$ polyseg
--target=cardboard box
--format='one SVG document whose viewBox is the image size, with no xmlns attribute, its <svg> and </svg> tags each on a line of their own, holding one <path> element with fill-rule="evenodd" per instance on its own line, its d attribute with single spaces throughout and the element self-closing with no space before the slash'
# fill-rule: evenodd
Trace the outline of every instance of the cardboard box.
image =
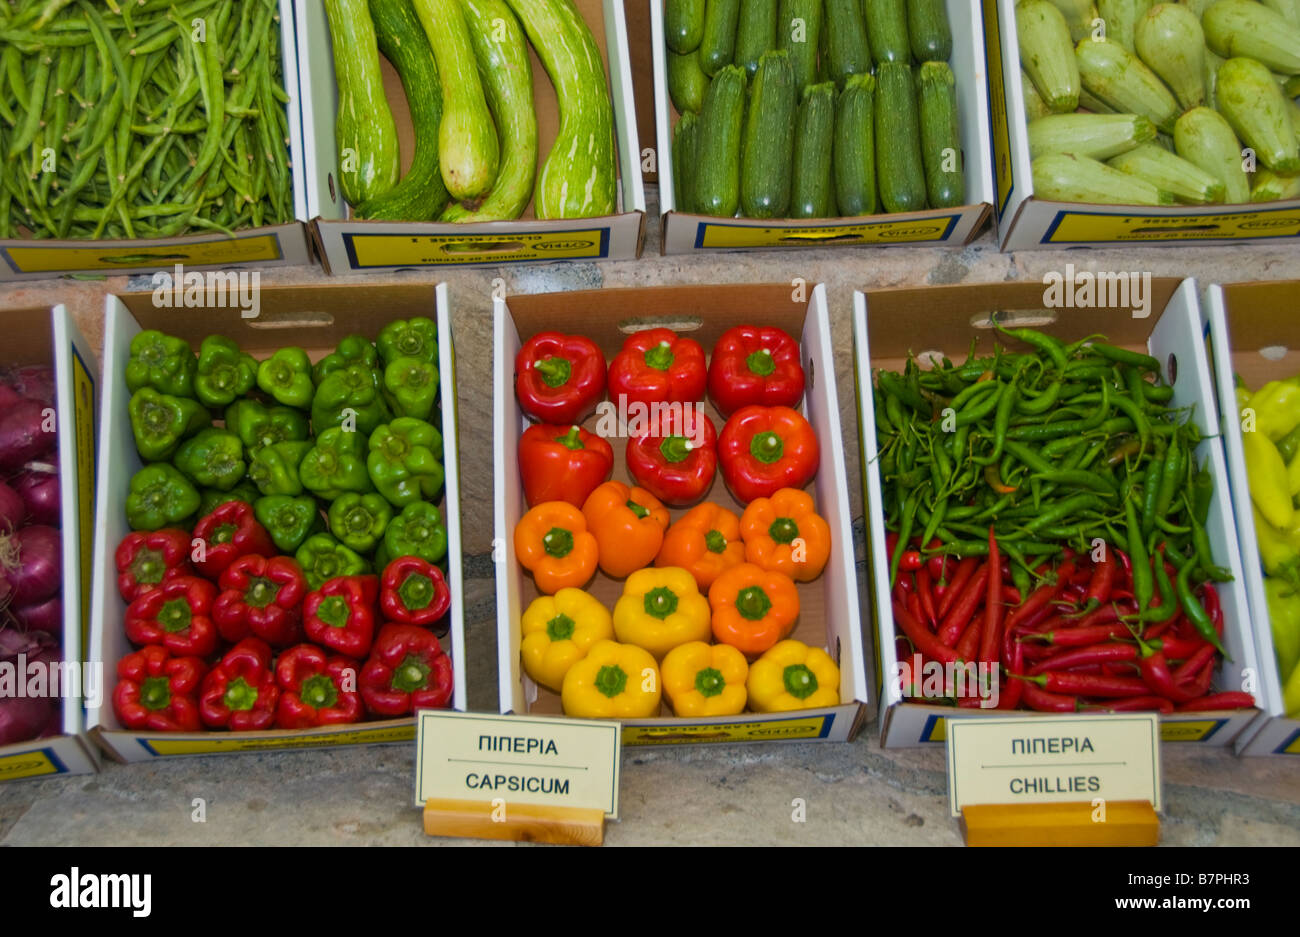
<svg viewBox="0 0 1300 937">
<path fill-rule="evenodd" d="M 1284 675 L 1279 673 L 1265 594 L 1259 550 L 1246 475 L 1241 419 L 1235 396 L 1235 376 L 1240 376 L 1253 391 L 1271 380 L 1290 378 L 1300 374 L 1300 322 L 1294 314 L 1300 298 L 1300 281 L 1210 285 L 1204 296 L 1203 317 L 1207 323 L 1222 432 L 1244 570 L 1243 584 L 1249 600 L 1258 663 L 1256 693 L 1261 702 L 1262 716 L 1235 742 L 1238 752 L 1249 755 L 1283 754 L 1300 755 L 1300 718 L 1286 718 L 1282 698 Z"/>
<path fill-rule="evenodd" d="M 833 549 L 824 574 L 812 583 L 799 583 L 801 617 L 791 637 L 827 649 L 841 668 L 840 706 L 773 715 L 753 714 L 715 718 L 673 718 L 666 699 L 658 718 L 622 721 L 624 745 L 791 740 L 847 741 L 863 723 L 869 701 L 862 641 L 848 493 L 824 286 L 817 286 L 809 298 L 793 299 L 789 284 L 772 285 L 655 287 L 515 296 L 495 302 L 494 449 L 495 538 L 500 549 L 497 582 L 500 711 L 505 713 L 561 715 L 559 695 L 534 683 L 521 669 L 519 621 L 528 604 L 540 594 L 532 578 L 513 557 L 513 531 L 527 508 L 519 478 L 518 441 L 529 422 L 520 409 L 514 390 L 513 363 L 522 344 L 538 332 L 552 330 L 586 335 L 600 346 L 608 362 L 631 332 L 662 325 L 699 340 L 708 354 L 725 329 L 748 323 L 779 326 L 800 339 L 807 386 L 801 411 L 815 429 L 821 448 L 819 470 L 811 489 L 819 512 L 832 526 Z M 623 582 L 599 572 L 587 589 L 611 610 L 623 590 Z M 734 500 L 719 475 L 707 498 L 740 514 L 744 507 Z M 624 457 L 626 439 L 611 439 L 615 456 L 614 480 L 630 480 Z M 724 423 L 710 402 L 703 408 L 720 433 Z M 585 426 L 594 432 L 598 417 L 591 417 Z M 674 521 L 686 510 L 669 509 Z"/>
<path fill-rule="evenodd" d="M 57 462 L 60 477 L 63 603 L 62 657 L 65 664 L 58 675 L 62 710 L 59 735 L 0 746 L 0 781 L 64 774 L 83 774 L 97 771 L 98 751 L 84 739 L 83 689 L 92 696 L 105 690 L 109 674 L 94 672 L 95 658 L 84 660 L 88 632 L 90 568 L 89 531 L 93 527 L 95 406 L 99 372 L 94 354 L 63 305 L 53 307 L 9 309 L 3 313 L 9 330 L 6 342 L 5 364 L 53 365 L 56 383 L 55 418 L 59 444 Z M 15 673 L 16 680 L 25 681 L 27 676 Z"/>
<path fill-rule="evenodd" d="M 1162 363 L 1162 379 L 1174 387 L 1172 407 L 1194 407 L 1192 417 L 1205 437 L 1196 450 L 1197 461 L 1207 462 L 1215 488 L 1206 527 L 1216 562 L 1231 569 L 1234 581 L 1217 585 L 1225 620 L 1224 642 L 1233 662 L 1221 662 L 1213 687 L 1238 690 L 1246 673 L 1259 673 L 1225 462 L 1217 431 L 1217 410 L 1208 362 L 1202 345 L 1195 281 L 1160 278 L 1151 280 L 1149 318 L 1136 317 L 1130 306 L 1060 312 L 1045 308 L 1042 284 L 1012 283 L 855 292 L 854 332 L 868 526 L 868 559 L 876 617 L 876 642 L 881 692 L 881 740 L 884 747 L 904 747 L 945 740 L 946 719 L 1006 716 L 993 710 L 959 710 L 946 706 L 904 702 L 896 678 L 895 624 L 891 608 L 883 494 L 877 463 L 877 434 L 872 400 L 873 368 L 900 371 L 909 351 L 920 354 L 934 350 L 961 362 L 976 339 L 976 355 L 991 354 L 992 335 L 987 316 L 992 312 L 1029 312 L 1033 318 L 1024 322 L 1070 343 L 1097 332 L 1119 346 L 1150 353 Z M 1256 710 L 1161 715 L 1162 739 L 1226 746 L 1259 715 Z M 916 319 L 925 316 L 925 337 L 917 338 Z M 1047 714 L 1024 712 L 1029 719 Z"/>
<path fill-rule="evenodd" d="M 644 230 L 645 210 L 627 34 L 622 0 L 575 0 L 606 62 L 613 110 L 619 174 L 617 213 L 600 218 L 536 221 L 531 203 L 519 220 L 457 224 L 432 222 L 404 223 L 353 219 L 338 183 L 338 154 L 334 129 L 338 103 L 330 34 L 322 0 L 297 3 L 297 28 L 303 96 L 303 128 L 307 145 L 307 208 L 322 261 L 331 274 L 341 274 L 443 266 L 494 265 L 563 260 L 624 260 L 639 257 Z M 531 44 L 529 51 L 539 135 L 538 162 L 539 170 L 554 143 L 559 119 L 555 91 Z M 387 94 L 397 125 L 404 167 L 409 166 L 414 140 L 404 92 L 394 70 L 381 57 Z"/>
<path fill-rule="evenodd" d="M 301 345 L 315 362 L 332 351 L 340 339 L 353 332 L 374 339 L 389 320 L 435 315 L 439 333 L 440 400 L 446 482 L 442 511 L 448 535 L 448 581 L 452 596 L 448 634 L 439 640 L 453 661 L 455 684 L 452 707 L 466 709 L 463 589 L 454 350 L 445 283 L 437 286 L 409 284 L 378 287 L 342 286 L 262 289 L 260 316 L 246 320 L 234 309 L 209 309 L 201 315 L 176 316 L 171 310 L 154 307 L 150 292 L 107 297 L 104 348 L 105 375 L 99 458 L 98 517 L 95 538 L 91 644 L 93 657 L 111 671 L 132 648 L 124 633 L 125 605 L 117 591 L 114 551 L 128 531 L 123 508 L 131 476 L 143 466 L 129 429 L 128 394 L 123 374 L 132 338 L 143 329 L 155 328 L 186 339 L 195 350 L 209 333 L 224 335 L 261 360 L 283 346 Z M 123 729 L 107 697 L 102 706 L 89 710 L 87 725 L 92 737 L 119 761 L 136 762 L 158 757 L 281 749 L 319 748 L 367 743 L 410 742 L 415 738 L 415 718 L 389 719 L 328 728 L 240 732 L 161 733 Z"/>
<path fill-rule="evenodd" d="M 1014 14 L 1015 0 L 981 0 L 988 46 L 988 90 L 992 129 L 996 194 L 994 210 L 1000 247 L 1003 251 L 1132 243 L 1155 245 L 1191 242 L 1203 244 L 1246 243 L 1300 237 L 1300 200 L 1234 205 L 1157 207 L 1104 205 L 1042 200 L 1034 197 Z"/>
<path fill-rule="evenodd" d="M 305 222 L 309 218 L 303 172 L 304 158 L 302 128 L 299 118 L 298 55 L 292 23 L 294 6 L 291 0 L 279 0 L 279 21 L 282 25 L 281 49 L 284 90 L 288 96 L 289 156 L 292 169 L 294 220 L 283 224 L 236 231 L 234 240 L 218 232 L 194 234 L 164 239 L 100 240 L 0 239 L 0 281 L 50 277 L 68 273 L 147 273 L 181 264 L 195 269 L 215 267 L 251 267 L 262 268 L 311 264 L 311 256 Z"/>
<path fill-rule="evenodd" d="M 662 0 L 650 0 L 657 132 L 660 206 L 664 227 L 662 254 L 677 254 L 716 250 L 873 245 L 882 246 L 919 243 L 958 247 L 970 242 L 982 227 L 992 205 L 988 108 L 983 89 L 985 65 L 983 30 L 978 14 L 966 0 L 945 0 L 954 41 L 950 64 L 956 77 L 956 89 L 968 205 L 958 208 L 815 220 L 767 220 L 739 218 L 725 219 L 681 212 L 677 208 L 671 157 L 672 133 L 678 118 L 667 89 L 667 70 Z"/>
</svg>

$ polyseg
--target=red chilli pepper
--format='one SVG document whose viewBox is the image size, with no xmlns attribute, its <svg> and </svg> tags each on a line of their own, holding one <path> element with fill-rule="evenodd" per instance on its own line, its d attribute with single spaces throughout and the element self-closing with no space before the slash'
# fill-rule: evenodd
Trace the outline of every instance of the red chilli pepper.
<svg viewBox="0 0 1300 937">
<path fill-rule="evenodd" d="M 986 626 L 985 622 L 975 619 L 963 632 L 954 649 L 959 659 L 963 661 L 976 661 L 979 651 L 983 632 Z"/>
<path fill-rule="evenodd" d="M 1142 679 L 1152 692 L 1178 703 L 1193 700 L 1198 694 L 1182 690 L 1177 685 L 1164 653 L 1158 649 L 1153 651 L 1148 647 L 1144 647 L 1140 663 L 1140 670 Z"/>
<path fill-rule="evenodd" d="M 1108 643 L 1064 650 L 1042 660 L 1029 670 L 1029 675 L 1036 676 L 1049 670 L 1067 670 L 1086 665 L 1117 661 L 1131 661 L 1137 659 L 1137 647 L 1131 644 Z"/>
<path fill-rule="evenodd" d="M 941 597 L 941 601 L 937 610 L 938 615 L 941 619 L 946 616 L 949 609 L 979 567 L 979 561 L 973 557 L 967 557 L 958 562 L 954 573 Z"/>
<path fill-rule="evenodd" d="M 955 663 L 957 659 L 954 649 L 941 643 L 912 613 L 908 611 L 902 602 L 895 598 L 892 603 L 895 619 L 913 646 L 925 656 L 946 663 Z"/>
<path fill-rule="evenodd" d="M 1080 704 L 1076 696 L 1059 694 L 1046 691 L 1034 682 L 1024 679 L 1016 680 L 1023 684 L 1023 700 L 1033 710 L 1043 712 L 1075 712 L 1079 710 Z"/>
<path fill-rule="evenodd" d="M 1137 696 L 1126 699 L 1119 699 L 1099 704 L 1090 704 L 1083 707 L 1084 711 L 1124 712 L 1147 711 L 1157 711 L 1164 714 L 1175 712 L 1174 702 L 1162 696 Z"/>
<path fill-rule="evenodd" d="M 1177 712 L 1193 712 L 1253 708 L 1256 704 L 1253 695 L 1241 692 L 1226 692 L 1202 697 L 1195 700 L 1176 706 Z"/>
<path fill-rule="evenodd" d="M 919 597 L 922 609 L 925 614 L 925 623 L 932 629 L 937 626 L 937 620 L 932 589 L 932 580 L 928 568 L 923 566 L 917 573 L 916 579 L 917 583 L 917 593 Z"/>
<path fill-rule="evenodd" d="M 983 663 L 997 664 L 1003 614 L 1001 600 L 1002 581 L 1000 577 L 992 575 L 992 570 L 1001 570 L 999 549 L 995 538 L 994 527 L 990 524 L 988 533 L 989 557 L 987 562 L 990 573 L 987 578 L 985 602 L 985 621 L 979 644 L 979 661 Z"/>
<path fill-rule="evenodd" d="M 978 570 L 967 582 L 960 595 L 944 615 L 937 633 L 940 642 L 954 647 L 966 628 L 970 625 L 984 591 L 989 572 L 988 563 L 982 563 Z"/>
<path fill-rule="evenodd" d="M 1000 710 L 1011 710 L 1017 708 L 1021 700 L 1027 682 L 1016 677 L 1024 672 L 1023 645 L 1015 641 L 1009 655 L 1006 668 L 1008 676 L 1000 690 L 998 703 L 996 708 Z M 1005 632 L 1003 637 L 1004 655 L 1007 655 L 1006 646 L 1011 632 Z"/>
<path fill-rule="evenodd" d="M 1150 695 L 1147 684 L 1141 678 L 1101 676 L 1054 671 L 1048 671 L 1038 676 L 1030 679 L 1038 681 L 1038 685 L 1050 692 L 1095 697 L 1128 697 L 1140 695 Z"/>
</svg>

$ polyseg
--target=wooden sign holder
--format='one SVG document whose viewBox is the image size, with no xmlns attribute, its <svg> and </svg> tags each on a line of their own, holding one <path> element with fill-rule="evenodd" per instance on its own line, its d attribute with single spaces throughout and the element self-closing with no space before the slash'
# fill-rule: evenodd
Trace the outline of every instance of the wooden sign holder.
<svg viewBox="0 0 1300 937">
<path fill-rule="evenodd" d="M 502 813 L 490 801 L 432 798 L 425 802 L 423 817 L 424 832 L 430 835 L 575 845 L 599 846 L 603 843 L 604 813 L 599 809 L 550 806 L 510 802 Z"/>
<path fill-rule="evenodd" d="M 1159 839 L 1159 821 L 1150 801 L 1106 801 L 1104 821 L 1093 820 L 1096 809 L 1091 802 L 970 805 L 962 809 L 962 824 L 967 846 L 1155 846 Z"/>
</svg>

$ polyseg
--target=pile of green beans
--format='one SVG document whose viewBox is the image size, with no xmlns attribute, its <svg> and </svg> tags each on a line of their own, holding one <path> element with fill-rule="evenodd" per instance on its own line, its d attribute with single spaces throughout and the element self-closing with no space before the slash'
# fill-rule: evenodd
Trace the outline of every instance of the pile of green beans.
<svg viewBox="0 0 1300 937">
<path fill-rule="evenodd" d="M 0 238 L 161 238 L 206 231 L 224 232 L 292 221 L 294 216 L 277 1 L 271 0 L 0 0 Z"/>
<path fill-rule="evenodd" d="M 926 370 L 910 355 L 902 372 L 876 371 L 874 403 L 887 529 L 899 536 L 891 561 L 891 582 L 903 551 L 918 542 L 925 554 L 987 555 L 990 524 L 1019 584 L 1028 584 L 1036 565 L 1069 547 L 1081 553 L 1091 550 L 1097 539 L 1130 553 L 1134 566 L 1152 569 L 1148 559 L 1160 551 L 1184 575 L 1223 581 L 1229 575 L 1213 563 L 1205 527 L 1213 491 L 1208 468 L 1194 456 L 1201 437 L 1188 412 L 1170 407 L 1172 388 L 1159 382 L 1159 361 L 1089 336 L 1069 344 L 1034 329 L 998 329 L 998 333 L 1030 347 L 1028 354 L 996 346 L 993 356 L 969 359 L 959 366 L 947 360 Z"/>
</svg>

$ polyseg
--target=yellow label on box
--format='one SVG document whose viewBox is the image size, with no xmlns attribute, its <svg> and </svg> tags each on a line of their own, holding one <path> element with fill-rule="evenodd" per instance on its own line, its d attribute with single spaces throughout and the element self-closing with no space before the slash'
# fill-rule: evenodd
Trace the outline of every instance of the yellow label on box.
<svg viewBox="0 0 1300 937">
<path fill-rule="evenodd" d="M 53 761 L 47 750 L 39 750 L 0 757 L 0 781 L 61 773 L 64 769 Z"/>
<path fill-rule="evenodd" d="M 643 726 L 623 726 L 623 745 L 637 745 L 784 740 L 797 739 L 817 739 L 828 735 L 834 718 L 834 714 L 726 724 Z"/>
<path fill-rule="evenodd" d="M 1169 216 L 1133 214 L 1102 214 L 1091 212 L 1062 211 L 1058 213 L 1044 237 L 1044 243 L 1142 242 L 1175 240 L 1258 239 L 1300 237 L 1300 208 L 1258 209 L 1244 212 L 1210 213 Z"/>
<path fill-rule="evenodd" d="M 192 265 L 211 264 L 225 265 L 282 259 L 283 255 L 278 234 L 269 234 L 208 241 L 120 247 L 91 246 L 85 247 L 61 246 L 12 246 L 0 249 L 18 273 L 26 273 L 83 270 L 106 270 L 187 263 Z"/>
<path fill-rule="evenodd" d="M 406 234 L 342 234 L 351 269 L 400 266 L 499 264 L 525 261 L 600 258 L 608 257 L 610 228 L 597 228 L 586 230 L 538 232 L 516 231 L 491 234 L 410 235 Z"/>
<path fill-rule="evenodd" d="M 1003 68 L 997 0 L 983 0 L 983 16 L 985 32 L 986 77 L 989 93 L 990 118 L 994 147 L 993 151 L 995 178 L 997 189 L 997 213 L 1000 220 L 1007 204 L 1013 187 L 1005 85 L 1003 81 Z"/>
<path fill-rule="evenodd" d="M 943 241 L 951 235 L 961 217 L 961 213 L 936 217 L 890 219 L 886 221 L 822 226 L 753 226 L 716 223 L 702 223 L 698 226 L 695 248 L 700 249 L 758 247 L 822 246 L 848 244 Z"/>
<path fill-rule="evenodd" d="M 415 739 L 415 725 L 412 723 L 387 727 L 354 729 L 308 735 L 291 735 L 273 738 L 249 738 L 238 733 L 216 734 L 202 738 L 139 738 L 140 743 L 153 754 L 159 756 L 202 754 L 262 750 L 327 747 L 361 744 L 408 742 Z"/>
<path fill-rule="evenodd" d="M 90 599 L 93 561 L 94 501 L 95 409 L 95 381 L 73 345 L 69 358 L 72 364 L 72 378 L 76 448 L 78 515 L 80 530 L 81 622 L 83 655 L 89 647 Z"/>
<path fill-rule="evenodd" d="M 922 731 L 920 741 L 923 742 L 942 742 L 946 741 L 947 735 L 947 719 L 943 717 L 931 716 Z"/>
<path fill-rule="evenodd" d="M 1176 742 L 1198 742 L 1207 740 L 1212 734 L 1225 724 L 1226 720 L 1199 720 L 1195 721 L 1163 721 L 1161 725 L 1161 741 Z"/>
<path fill-rule="evenodd" d="M 1300 755 L 1300 732 L 1296 732 L 1288 741 L 1275 752 L 1281 754 L 1285 754 Z"/>
<path fill-rule="evenodd" d="M 597 809 L 617 819 L 621 746 L 617 721 L 514 715 L 493 715 L 426 710 L 418 713 L 415 806 L 421 806 L 431 799 L 441 799 L 513 802 L 558 807 Z"/>
<path fill-rule="evenodd" d="M 1032 715 L 1003 718 L 959 719 L 949 726 L 947 747 L 950 806 L 953 817 L 960 816 L 962 808 L 973 805 L 1053 803 L 1102 800 L 1115 801 L 1149 801 L 1158 812 L 1161 806 L 1159 723 L 1156 713 L 1109 714 L 1053 716 Z"/>
</svg>

